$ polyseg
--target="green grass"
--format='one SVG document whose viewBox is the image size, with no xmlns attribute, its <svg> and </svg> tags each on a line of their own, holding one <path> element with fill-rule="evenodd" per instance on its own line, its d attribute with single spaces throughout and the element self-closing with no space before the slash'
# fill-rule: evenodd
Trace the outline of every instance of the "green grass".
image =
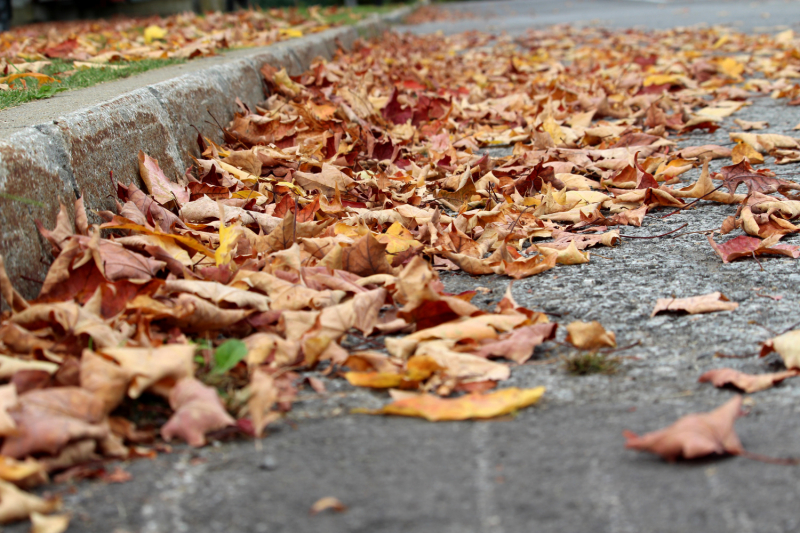
<svg viewBox="0 0 800 533">
<path fill-rule="evenodd" d="M 320 14 L 326 23 L 333 24 L 337 23 L 344 24 L 351 24 L 359 21 L 369 15 L 388 13 L 407 4 L 388 4 L 379 6 L 373 5 L 361 5 L 350 8 L 339 8 L 334 14 L 324 14 L 325 8 L 321 9 Z M 299 7 L 298 12 L 304 17 L 308 17 L 308 7 Z"/>
<path fill-rule="evenodd" d="M 62 76 L 60 73 L 72 70 L 72 63 L 59 60 L 53 60 L 53 64 L 45 68 L 42 73 L 61 80 L 57 82 L 46 83 L 41 85 L 33 78 L 23 78 L 13 81 L 10 85 L 14 90 L 0 91 L 0 109 L 12 107 L 36 100 L 51 97 L 60 92 L 73 89 L 85 88 L 101 83 L 127 77 L 150 70 L 185 62 L 185 60 L 169 59 L 150 59 L 139 61 L 114 63 L 123 68 L 96 68 L 80 70 L 69 76 Z"/>
<path fill-rule="evenodd" d="M 563 359 L 565 370 L 571 374 L 576 375 L 605 374 L 613 374 L 617 372 L 621 363 L 620 358 L 596 352 L 586 352 L 577 354 Z"/>
<path fill-rule="evenodd" d="M 66 76 L 61 73 L 73 70 L 72 62 L 55 59 L 41 72 L 61 81 L 41 84 L 33 78 L 21 78 L 10 83 L 12 90 L 0 91 L 0 110 L 24 104 L 36 100 L 49 98 L 64 91 L 89 87 L 101 83 L 124 78 L 151 70 L 185 62 L 181 59 L 153 59 L 114 63 L 114 65 L 123 68 L 94 68 L 82 70 Z M 398 8 L 405 4 L 390 4 L 381 6 L 369 5 L 357 6 L 353 8 L 340 8 L 335 13 L 325 14 L 325 8 L 320 9 L 320 15 L 328 24 L 352 24 L 371 14 L 382 14 Z M 309 17 L 308 7 L 298 7 L 297 12 L 305 18 Z M 218 53 L 226 50 L 217 50 Z"/>
</svg>

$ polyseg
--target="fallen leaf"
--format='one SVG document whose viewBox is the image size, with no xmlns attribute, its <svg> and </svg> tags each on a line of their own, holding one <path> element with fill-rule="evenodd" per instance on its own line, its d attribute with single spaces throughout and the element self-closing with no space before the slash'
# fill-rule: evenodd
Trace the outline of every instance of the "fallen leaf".
<svg viewBox="0 0 800 533">
<path fill-rule="evenodd" d="M 787 369 L 800 369 L 800 330 L 794 330 L 782 334 L 766 341 L 761 348 L 760 356 L 763 357 L 774 351 L 780 355 Z"/>
<path fill-rule="evenodd" d="M 710 382 L 716 387 L 722 387 L 726 385 L 731 385 L 741 390 L 746 393 L 752 393 L 768 389 L 781 382 L 787 378 L 797 376 L 798 370 L 791 370 L 782 372 L 753 375 L 744 373 L 728 368 L 709 370 L 699 377 L 698 382 Z"/>
<path fill-rule="evenodd" d="M 55 499 L 46 500 L 37 496 L 22 491 L 12 484 L 5 481 L 0 480 L 0 523 L 7 523 L 27 518 L 33 513 L 50 513 L 60 508 L 61 504 L 59 500 Z"/>
<path fill-rule="evenodd" d="M 650 316 L 652 317 L 661 312 L 673 312 L 682 311 L 692 314 L 705 313 L 719 311 L 728 311 L 736 309 L 739 304 L 735 302 L 730 302 L 721 292 L 715 292 L 707 295 L 684 298 L 672 298 L 658 299 L 655 307 Z"/>
<path fill-rule="evenodd" d="M 679 458 L 694 459 L 714 454 L 721 455 L 740 455 L 744 450 L 734 430 L 734 423 L 740 414 L 742 397 L 736 396 L 717 409 L 706 413 L 686 415 L 667 428 L 639 436 L 629 431 L 623 432 L 626 442 L 626 448 L 653 453 L 661 456 L 671 462 Z"/>
<path fill-rule="evenodd" d="M 530 389 L 509 388 L 486 394 L 475 393 L 452 399 L 442 398 L 428 394 L 424 394 L 399 400 L 387 405 L 376 411 L 359 411 L 371 414 L 380 414 L 419 417 L 432 421 L 481 419 L 492 418 L 509 414 L 536 403 L 545 392 L 544 386 Z"/>
<path fill-rule="evenodd" d="M 161 435 L 168 442 L 174 438 L 179 437 L 193 447 L 203 446 L 206 442 L 205 435 L 209 432 L 224 428 L 235 424 L 235 420 L 226 412 L 216 390 L 203 384 L 191 376 L 178 381 L 169 394 L 170 405 L 175 412 L 169 420 L 161 429 Z"/>
<path fill-rule="evenodd" d="M 340 501 L 336 497 L 328 496 L 320 499 L 313 504 L 310 510 L 310 514 L 314 515 L 327 510 L 331 510 L 340 513 L 346 511 L 347 507 Z"/>
<path fill-rule="evenodd" d="M 601 324 L 597 321 L 587 322 L 575 321 L 566 326 L 567 332 L 566 342 L 572 343 L 575 347 L 586 350 L 593 350 L 605 347 L 616 347 L 616 338 L 613 332 L 605 330 Z"/>
<path fill-rule="evenodd" d="M 796 246 L 778 244 L 774 244 L 778 240 L 773 237 L 763 240 L 753 237 L 741 235 L 734 238 L 721 244 L 717 244 L 709 233 L 707 237 L 710 244 L 720 258 L 726 263 L 744 257 L 751 257 L 764 254 L 782 255 L 794 258 L 800 257 L 800 247 Z M 781 234 L 774 237 L 780 238 Z"/>
<path fill-rule="evenodd" d="M 31 533 L 64 533 L 68 528 L 71 517 L 69 514 L 51 515 L 45 515 L 38 512 L 33 512 L 30 516 L 32 526 L 31 529 Z"/>
</svg>

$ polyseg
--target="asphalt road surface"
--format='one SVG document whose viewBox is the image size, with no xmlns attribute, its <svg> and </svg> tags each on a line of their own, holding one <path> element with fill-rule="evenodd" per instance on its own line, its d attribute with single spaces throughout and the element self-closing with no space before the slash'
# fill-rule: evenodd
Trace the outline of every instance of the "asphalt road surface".
<svg viewBox="0 0 800 533">
<path fill-rule="evenodd" d="M 352 407 L 376 407 L 386 402 L 386 394 L 353 388 L 341 381 L 326 381 L 329 393 L 321 398 L 306 390 L 292 413 L 293 421 L 280 424 L 264 441 L 225 443 L 199 450 L 177 447 L 175 453 L 124 464 L 134 480 L 123 484 L 80 483 L 47 488 L 61 493 L 74 516 L 70 532 L 229 532 L 642 533 L 776 533 L 800 531 L 800 467 L 769 465 L 740 458 L 672 464 L 624 449 L 623 429 L 644 432 L 665 426 L 684 414 L 715 408 L 734 394 L 695 381 L 704 370 L 725 366 L 760 373 L 776 367 L 775 358 L 717 359 L 714 353 L 745 354 L 755 352 L 762 340 L 800 320 L 800 262 L 786 258 L 763 258 L 760 265 L 748 260 L 723 265 L 699 233 L 670 238 L 625 241 L 617 248 L 600 250 L 589 264 L 566 267 L 514 283 L 514 295 L 521 304 L 562 315 L 561 321 L 598 320 L 616 332 L 619 345 L 641 342 L 629 351 L 618 375 L 573 377 L 558 364 L 531 364 L 513 369 L 509 386 L 547 386 L 543 402 L 508 420 L 473 423 L 439 423 L 348 414 Z M 447 9 L 472 11 L 476 18 L 426 24 L 411 29 L 418 32 L 467 30 L 522 32 L 529 27 L 562 22 L 662 28 L 680 25 L 723 22 L 745 30 L 776 31 L 797 25 L 799 2 L 723 2 L 679 3 L 580 1 L 564 2 L 493 2 L 446 5 Z M 800 378 L 754 396 L 750 413 L 735 425 L 746 449 L 775 456 L 800 456 Z M 657 298 L 701 295 L 718 289 L 741 305 L 736 311 L 694 316 L 649 315 Z M 644 236 L 660 234 L 688 222 L 685 232 L 716 228 L 736 207 L 714 205 L 683 212 L 666 220 L 648 219 L 642 228 L 623 228 L 622 233 Z M 736 118 L 770 121 L 769 132 L 790 134 L 800 118 L 797 108 L 778 107 L 767 98 L 758 98 Z M 501 298 L 509 280 L 458 274 L 444 277 L 450 291 L 459 291 L 481 285 L 492 290 L 476 302 L 489 307 Z M 309 507 L 323 496 L 335 496 L 349 508 L 344 512 L 310 516 Z M 689 139 L 690 144 L 729 143 L 725 127 L 714 134 Z M 534 357 L 538 362 L 563 353 L 565 348 L 539 347 Z M 773 167 L 783 179 L 796 179 L 798 165 Z M 788 237 L 786 243 L 799 244 L 799 237 Z M 693 182 L 699 170 L 683 176 Z M 783 296 L 777 302 L 762 294 Z"/>
</svg>

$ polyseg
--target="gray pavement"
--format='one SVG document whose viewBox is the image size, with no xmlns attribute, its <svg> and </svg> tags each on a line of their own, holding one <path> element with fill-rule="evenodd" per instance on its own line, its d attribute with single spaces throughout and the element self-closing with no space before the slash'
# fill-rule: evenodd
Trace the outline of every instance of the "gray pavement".
<svg viewBox="0 0 800 533">
<path fill-rule="evenodd" d="M 457 13 L 470 13 L 470 17 L 457 20 L 425 23 L 414 26 L 399 26 L 398 30 L 423 34 L 438 31 L 449 34 L 472 30 L 476 30 L 499 33 L 520 34 L 530 28 L 566 23 L 578 26 L 598 26 L 614 28 L 639 27 L 643 28 L 662 29 L 700 24 L 723 24 L 742 31 L 770 32 L 778 29 L 797 28 L 800 23 L 800 2 L 793 0 L 770 0 L 758 2 L 735 0 L 702 0 L 698 1 L 672 0 L 513 0 L 509 1 L 461 2 L 437 4 L 440 8 Z"/>
<path fill-rule="evenodd" d="M 800 467 L 776 466 L 735 458 L 668 464 L 659 459 L 623 449 L 623 429 L 641 433 L 663 427 L 686 413 L 713 409 L 734 394 L 696 381 L 708 369 L 727 366 L 754 373 L 780 367 L 776 358 L 719 359 L 714 353 L 745 354 L 757 351 L 760 342 L 800 320 L 800 262 L 786 258 L 762 258 L 763 271 L 753 259 L 722 264 L 701 234 L 647 240 L 625 239 L 619 247 L 598 249 L 590 264 L 560 268 L 513 284 L 514 297 L 523 305 L 561 315 L 555 321 L 598 320 L 616 333 L 619 345 L 641 342 L 627 351 L 618 375 L 578 377 L 567 374 L 560 364 L 536 364 L 570 350 L 551 343 L 537 348 L 533 363 L 514 368 L 508 386 L 547 386 L 543 401 L 508 420 L 472 423 L 438 423 L 348 414 L 352 407 L 378 407 L 387 401 L 387 394 L 349 387 L 345 381 L 322 378 L 329 392 L 322 397 L 306 389 L 291 414 L 262 441 L 237 441 L 197 450 L 179 447 L 171 454 L 123 464 L 134 480 L 117 486 L 89 482 L 47 488 L 60 493 L 74 516 L 70 531 L 161 532 L 465 532 L 487 533 L 660 532 L 747 533 L 796 532 L 800 527 Z M 751 412 L 735 425 L 746 449 L 776 456 L 800 456 L 800 378 L 752 396 Z M 642 228 L 622 228 L 621 233 L 643 236 L 656 235 L 688 223 L 681 233 L 716 228 L 736 207 L 707 205 L 665 219 L 647 218 Z M 701 295 L 718 289 L 741 305 L 736 311 L 693 316 L 649 315 L 657 298 Z M 735 118 L 769 121 L 769 132 L 789 134 L 800 119 L 800 109 L 780 106 L 768 98 L 757 98 Z M 442 277 L 451 292 L 482 286 L 492 290 L 475 302 L 488 308 L 501 298 L 509 279 L 451 274 Z M 626 24 L 656 24 L 652 13 L 672 13 L 677 3 L 661 7 L 631 2 L 598 2 L 612 18 L 611 8 L 644 14 Z M 335 496 L 348 506 L 347 512 L 309 516 L 309 507 L 323 496 Z M 726 132 L 735 129 L 728 118 L 715 135 L 695 134 L 681 144 L 729 143 Z M 730 2 L 712 4 L 750 10 L 749 24 L 771 4 L 800 12 L 800 4 L 764 3 L 754 6 Z M 797 165 L 771 166 L 782 178 L 797 180 Z M 511 28 L 522 15 L 491 18 L 493 26 Z M 499 2 L 490 5 L 497 13 L 506 6 L 553 6 L 547 3 Z M 682 176 L 687 182 L 696 180 L 699 169 Z M 784 238 L 788 244 L 800 244 L 800 236 Z M 760 295 L 782 295 L 778 302 Z"/>
</svg>

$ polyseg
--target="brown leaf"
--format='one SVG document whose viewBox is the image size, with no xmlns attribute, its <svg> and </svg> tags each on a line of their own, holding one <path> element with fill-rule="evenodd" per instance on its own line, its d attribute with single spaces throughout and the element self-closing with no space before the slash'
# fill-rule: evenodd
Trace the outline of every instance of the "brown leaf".
<svg viewBox="0 0 800 533">
<path fill-rule="evenodd" d="M 144 391 L 148 390 L 163 396 L 171 395 L 171 391 L 176 383 L 194 375 L 194 360 L 195 346 L 190 344 L 166 344 L 156 348 L 106 348 L 98 351 L 104 356 L 116 361 L 124 371 L 128 372 L 132 379 L 128 388 L 128 395 L 132 398 L 138 398 Z M 116 378 L 121 380 L 123 374 L 119 373 Z M 108 373 L 108 366 L 104 369 Z"/>
<path fill-rule="evenodd" d="M 102 402 L 104 413 L 109 414 L 122 402 L 128 389 L 129 384 L 135 375 L 135 371 L 122 367 L 88 349 L 83 351 L 80 366 L 80 383 L 82 388 L 91 392 Z"/>
<path fill-rule="evenodd" d="M 732 196 L 740 184 L 744 183 L 748 189 L 748 193 L 758 192 L 765 193 L 770 193 L 778 191 L 779 187 L 800 188 L 797 184 L 765 175 L 762 171 L 755 171 L 747 160 L 743 159 L 739 163 L 721 168 L 719 176 L 723 181 L 723 185 L 728 189 Z"/>
<path fill-rule="evenodd" d="M 269 250 L 276 251 L 286 250 L 292 247 L 299 239 L 315 237 L 327 228 L 334 221 L 331 219 L 321 222 L 295 222 L 295 218 L 293 213 L 289 213 L 283 219 L 281 223 L 268 235 L 264 241 Z"/>
<path fill-rule="evenodd" d="M 655 307 L 650 316 L 652 317 L 661 312 L 671 312 L 682 311 L 692 314 L 734 310 L 740 305 L 735 302 L 730 302 L 721 292 L 715 292 L 707 295 L 677 299 L 673 298 L 658 299 Z"/>
<path fill-rule="evenodd" d="M 376 411 L 360 411 L 370 414 L 382 414 L 404 416 L 420 417 L 430 421 L 484 419 L 507 415 L 537 402 L 545 392 L 544 386 L 530 389 L 509 388 L 486 394 L 474 393 L 452 399 L 446 399 L 428 394 L 423 394 L 395 401 Z"/>
<path fill-rule="evenodd" d="M 34 512 L 30 514 L 31 526 L 31 533 L 63 533 L 68 529 L 71 516 L 69 514 L 51 515 L 45 515 L 38 512 Z"/>
<path fill-rule="evenodd" d="M 5 481 L 0 480 L 0 523 L 7 523 L 27 518 L 33 513 L 50 513 L 60 508 L 61 504 L 59 500 L 55 499 L 46 500 L 34 495 L 22 491 L 12 484 Z"/>
<path fill-rule="evenodd" d="M 138 155 L 140 174 L 151 195 L 156 202 L 163 205 L 168 205 L 174 202 L 179 206 L 190 201 L 189 194 L 186 188 L 172 183 L 168 179 L 160 168 L 157 160 L 148 156 L 141 150 Z"/>
<path fill-rule="evenodd" d="M 261 437 L 266 426 L 270 423 L 279 419 L 281 415 L 273 409 L 278 399 L 278 390 L 275 384 L 273 377 L 265 371 L 256 369 L 252 374 L 249 387 L 251 395 L 248 401 L 248 408 L 256 437 Z"/>
<path fill-rule="evenodd" d="M 313 515 L 317 514 L 326 510 L 332 510 L 338 513 L 344 512 L 348 509 L 341 501 L 334 497 L 328 496 L 320 499 L 313 504 L 310 510 L 310 514 Z"/>
<path fill-rule="evenodd" d="M 99 440 L 107 437 L 108 429 L 101 424 L 105 416 L 102 402 L 88 391 L 75 387 L 60 387 L 27 392 L 19 397 L 19 409 L 11 413 L 19 429 L 18 433 L 5 438 L 0 454 L 16 458 L 20 458 L 37 453 L 56 454 L 71 441 L 87 439 Z"/>
<path fill-rule="evenodd" d="M 495 340 L 487 344 L 482 345 L 476 354 L 482 357 L 503 357 L 521 365 L 533 355 L 535 347 L 545 341 L 554 339 L 557 327 L 557 323 L 544 323 L 518 328 L 500 336 Z"/>
<path fill-rule="evenodd" d="M 796 370 L 791 370 L 782 372 L 753 375 L 744 373 L 728 368 L 711 370 L 701 375 L 698 381 L 702 383 L 706 382 L 710 382 L 716 387 L 722 387 L 726 385 L 732 385 L 746 393 L 752 393 L 768 389 L 787 378 L 797 376 L 800 372 Z"/>
<path fill-rule="evenodd" d="M 386 251 L 387 245 L 378 242 L 371 232 L 357 240 L 353 246 L 346 248 L 342 251 L 342 269 L 357 275 L 366 277 L 376 274 L 393 274 L 394 270 L 389 264 L 386 259 Z"/>
<path fill-rule="evenodd" d="M 575 321 L 566 326 L 567 334 L 566 341 L 581 349 L 588 350 L 593 350 L 604 347 L 616 347 L 616 341 L 614 332 L 605 330 L 601 324 L 597 321 L 587 322 Z"/>
<path fill-rule="evenodd" d="M 210 432 L 235 424 L 235 420 L 226 411 L 215 389 L 209 387 L 192 377 L 187 377 L 179 381 L 169 394 L 170 405 L 175 412 L 169 420 L 161 429 L 162 437 L 169 442 L 175 437 L 179 437 L 193 447 L 203 446 L 206 442 L 205 435 Z"/>
<path fill-rule="evenodd" d="M 623 432 L 626 442 L 626 448 L 653 453 L 661 456 L 671 462 L 679 458 L 691 459 L 703 457 L 714 454 L 722 455 L 727 454 L 740 455 L 744 450 L 734 430 L 734 423 L 741 411 L 742 397 L 736 396 L 720 407 L 707 413 L 687 415 L 666 428 L 640 436 L 628 431 Z"/>
<path fill-rule="evenodd" d="M 717 244 L 709 233 L 707 237 L 710 244 L 720 258 L 726 263 L 744 257 L 750 257 L 763 254 L 784 255 L 792 258 L 796 258 L 800 257 L 800 247 L 788 245 L 774 244 L 780 238 L 780 234 L 763 240 L 753 237 L 741 235 L 734 238 L 721 244 Z"/>
</svg>

